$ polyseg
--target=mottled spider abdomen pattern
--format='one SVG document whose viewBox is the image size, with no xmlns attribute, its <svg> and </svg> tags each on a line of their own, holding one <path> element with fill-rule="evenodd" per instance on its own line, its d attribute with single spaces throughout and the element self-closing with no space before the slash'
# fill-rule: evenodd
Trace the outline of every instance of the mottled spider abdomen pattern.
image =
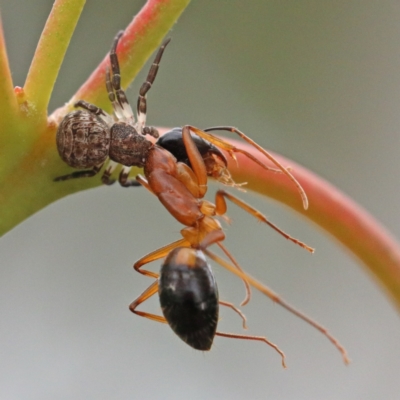
<svg viewBox="0 0 400 400">
<path fill-rule="evenodd" d="M 219 310 L 218 295 L 217 287 L 213 273 L 202 251 L 191 248 L 184 248 L 180 247 L 171 251 L 163 263 L 159 279 L 159 296 L 161 308 L 164 316 L 173 331 L 186 343 L 195 349 L 205 351 L 211 348 L 217 327 Z"/>
<path fill-rule="evenodd" d="M 56 137 L 57 149 L 62 160 L 72 167 L 79 168 L 89 168 L 104 163 L 108 156 L 108 152 L 110 144 L 110 130 L 105 122 L 94 114 L 84 110 L 79 110 L 70 113 L 65 116 L 58 128 Z"/>
</svg>

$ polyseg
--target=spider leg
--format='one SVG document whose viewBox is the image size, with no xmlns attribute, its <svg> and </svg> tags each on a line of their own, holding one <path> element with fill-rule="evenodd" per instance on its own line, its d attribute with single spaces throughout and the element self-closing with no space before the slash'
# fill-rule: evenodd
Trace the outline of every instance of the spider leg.
<svg viewBox="0 0 400 400">
<path fill-rule="evenodd" d="M 95 166 L 90 170 L 86 170 L 76 171 L 70 174 L 65 175 L 54 178 L 54 182 L 63 181 L 71 179 L 75 179 L 89 177 L 93 177 L 101 170 L 104 163 Z M 111 175 L 119 164 L 109 159 L 107 167 L 104 171 L 101 178 L 103 184 L 107 185 L 111 185 L 115 183 L 116 179 L 111 179 Z M 125 187 L 138 186 L 142 186 L 139 182 L 134 179 L 130 180 L 127 179 L 129 173 L 130 167 L 123 167 L 120 174 L 119 179 L 121 186 Z"/>
<path fill-rule="evenodd" d="M 147 105 L 146 94 L 150 89 L 156 77 L 161 59 L 164 51 L 171 39 L 169 38 L 164 41 L 159 49 L 153 62 L 150 68 L 147 76 L 145 81 L 140 88 L 139 93 L 137 104 L 137 111 L 138 125 L 137 129 L 139 133 L 142 133 L 146 123 L 146 119 Z"/>
<path fill-rule="evenodd" d="M 101 163 L 101 164 L 95 166 L 90 170 L 86 170 L 76 171 L 70 174 L 65 175 L 54 178 L 53 182 L 54 181 L 57 182 L 62 181 L 66 181 L 66 180 L 82 178 L 91 177 L 95 176 L 101 169 L 104 164 L 105 163 Z"/>
<path fill-rule="evenodd" d="M 112 102 L 116 115 L 119 119 L 123 119 L 132 123 L 134 123 L 134 115 L 131 107 L 124 91 L 121 87 L 121 79 L 120 70 L 117 53 L 116 52 L 118 43 L 120 39 L 124 32 L 120 30 L 114 39 L 110 52 L 109 56 L 111 68 L 111 75 L 109 71 L 106 71 L 106 85 L 110 100 Z M 115 97 L 112 92 L 113 91 L 115 92 Z M 118 117 L 122 114 L 122 118 Z"/>
<path fill-rule="evenodd" d="M 119 176 L 119 182 L 122 187 L 142 186 L 140 182 L 139 182 L 135 179 L 128 179 L 129 174 L 132 167 L 124 166 L 123 167 Z"/>
<path fill-rule="evenodd" d="M 119 120 L 125 120 L 123 110 L 119 103 L 117 102 L 113 87 L 111 81 L 110 69 L 107 65 L 106 70 L 106 85 L 108 96 L 109 99 L 112 105 L 115 117 Z"/>
<path fill-rule="evenodd" d="M 82 108 L 99 117 L 109 126 L 111 126 L 114 122 L 113 118 L 100 108 L 94 105 L 83 100 L 80 100 L 74 104 L 74 107 L 78 107 Z"/>
<path fill-rule="evenodd" d="M 112 185 L 115 181 L 115 179 L 112 179 L 110 178 L 112 174 L 118 165 L 115 161 L 109 160 L 106 169 L 104 170 L 101 180 L 102 178 L 102 183 L 106 185 Z"/>
</svg>

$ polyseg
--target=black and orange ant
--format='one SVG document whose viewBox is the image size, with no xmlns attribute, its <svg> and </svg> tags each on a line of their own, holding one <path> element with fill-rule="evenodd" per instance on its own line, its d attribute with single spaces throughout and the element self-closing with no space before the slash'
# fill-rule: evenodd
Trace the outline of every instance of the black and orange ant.
<svg viewBox="0 0 400 400">
<path fill-rule="evenodd" d="M 284 301 L 280 297 L 258 281 L 246 274 L 222 243 L 225 235 L 219 222 L 215 217 L 224 217 L 227 210 L 226 200 L 231 201 L 262 222 L 267 224 L 291 241 L 313 253 L 312 248 L 285 233 L 272 223 L 261 213 L 235 196 L 223 190 L 218 190 L 215 197 L 215 204 L 203 199 L 207 189 L 207 170 L 204 159 L 191 135 L 191 131 L 210 139 L 207 133 L 186 125 L 182 130 L 182 140 L 191 169 L 182 162 L 178 162 L 172 154 L 164 149 L 159 148 L 160 155 L 153 161 L 160 163 L 158 167 L 149 162 L 149 171 L 145 165 L 144 171 L 147 180 L 139 175 L 135 178 L 156 196 L 171 214 L 186 227 L 181 230 L 183 238 L 152 252 L 138 260 L 134 265 L 134 269 L 142 274 L 157 279 L 129 306 L 132 313 L 160 322 L 167 322 L 178 336 L 188 344 L 196 349 L 209 350 L 215 335 L 241 339 L 258 340 L 266 342 L 281 354 L 284 366 L 284 354 L 279 348 L 264 337 L 217 332 L 218 304 L 227 305 L 240 313 L 232 304 L 219 301 L 215 280 L 204 254 L 242 279 L 246 286 L 246 297 L 242 304 L 246 304 L 250 299 L 250 285 L 257 289 L 285 308 L 313 326 L 325 335 L 337 348 L 341 353 L 345 362 L 348 363 L 346 351 L 326 329 Z M 164 317 L 137 310 L 137 306 L 158 292 L 161 306 Z M 147 263 L 166 257 L 162 265 L 160 274 L 141 268 Z M 208 249 L 213 244 L 217 244 L 230 261 L 226 261 Z"/>
<path fill-rule="evenodd" d="M 139 272 L 157 279 L 148 289 L 131 304 L 130 309 L 135 313 L 162 322 L 168 321 L 174 330 L 189 344 L 194 345 L 194 341 L 187 339 L 187 333 L 180 332 L 186 323 L 184 316 L 187 309 L 178 310 L 172 314 L 168 302 L 173 296 L 179 302 L 184 296 L 179 291 L 165 295 L 164 289 L 172 288 L 176 284 L 181 284 L 184 292 L 198 295 L 211 303 L 198 306 L 212 312 L 200 321 L 200 330 L 204 330 L 206 344 L 198 345 L 204 349 L 210 348 L 215 335 L 263 341 L 274 347 L 281 355 L 284 364 L 284 355 L 277 347 L 265 338 L 216 332 L 216 324 L 218 316 L 218 304 L 229 306 L 244 318 L 240 311 L 230 303 L 218 301 L 215 281 L 204 254 L 241 278 L 246 286 L 246 298 L 242 304 L 249 302 L 251 285 L 319 330 L 338 348 L 347 363 L 346 351 L 324 328 L 296 310 L 259 282 L 243 272 L 231 254 L 221 243 L 225 237 L 220 224 L 215 217 L 226 215 L 226 198 L 274 229 L 293 242 L 312 252 L 310 247 L 286 234 L 266 219 L 264 215 L 236 197 L 222 190 L 216 193 L 215 204 L 203 199 L 207 189 L 207 177 L 212 177 L 229 186 L 240 186 L 233 181 L 227 168 L 227 161 L 219 149 L 224 150 L 235 159 L 235 153 L 242 153 L 265 169 L 286 174 L 296 185 L 301 195 L 304 209 L 309 205 L 303 189 L 290 172 L 261 147 L 234 127 L 219 127 L 202 130 L 188 125 L 173 130 L 155 144 L 144 136 L 148 135 L 157 138 L 159 134 L 155 128 L 145 126 L 147 102 L 146 95 L 155 79 L 163 52 L 170 39 L 165 41 L 160 48 L 139 93 L 137 108 L 137 121 L 121 86 L 117 50 L 118 41 L 124 32 L 120 32 L 114 40 L 110 53 L 110 66 L 106 73 L 106 88 L 115 113 L 112 117 L 99 108 L 82 100 L 74 105 L 85 109 L 66 114 L 57 132 L 57 148 L 62 159 L 72 167 L 89 169 L 58 177 L 56 181 L 93 176 L 100 171 L 105 162 L 109 161 L 102 177 L 103 183 L 110 184 L 114 182 L 110 177 L 119 162 L 123 165 L 119 178 L 121 186 L 143 185 L 153 193 L 173 216 L 187 228 L 181 230 L 183 238 L 151 253 L 136 262 L 134 267 Z M 198 275 L 187 281 L 174 280 L 169 286 L 157 273 L 141 269 L 144 264 L 168 256 L 163 265 L 162 274 L 171 270 L 174 276 L 177 267 L 182 266 L 184 271 L 208 272 L 208 285 Z M 246 151 L 208 133 L 207 130 L 226 130 L 236 133 L 276 165 L 277 169 L 270 168 Z M 165 317 L 162 317 L 136 310 L 137 306 L 157 292 L 159 290 Z M 145 178 L 138 176 L 135 181 L 127 179 L 132 166 L 144 167 Z M 216 243 L 229 259 L 231 263 L 224 261 L 207 248 Z M 167 150 L 168 139 L 173 146 Z M 192 332 L 192 337 L 200 333 Z"/>
</svg>

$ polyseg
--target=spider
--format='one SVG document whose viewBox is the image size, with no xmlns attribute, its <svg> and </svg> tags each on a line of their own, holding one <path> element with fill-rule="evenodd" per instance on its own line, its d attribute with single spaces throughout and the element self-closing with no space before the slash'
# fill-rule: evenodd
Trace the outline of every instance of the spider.
<svg viewBox="0 0 400 400">
<path fill-rule="evenodd" d="M 163 52 L 171 39 L 165 40 L 158 51 L 145 81 L 140 88 L 137 104 L 137 122 L 134 113 L 121 86 L 120 70 L 116 51 L 119 40 L 124 32 L 120 31 L 115 37 L 109 55 L 111 70 L 107 66 L 106 75 L 106 85 L 109 99 L 113 107 L 114 118 L 100 108 L 83 100 L 78 101 L 74 106 L 83 108 L 66 115 L 59 126 L 56 138 L 57 148 L 60 156 L 69 166 L 77 168 L 92 168 L 75 172 L 54 178 L 55 181 L 62 181 L 75 178 L 91 177 L 99 173 L 108 157 L 110 161 L 102 176 L 102 183 L 109 185 L 116 181 L 109 178 L 119 163 L 123 165 L 119 178 L 119 183 L 124 187 L 140 185 L 134 180 L 129 180 L 128 176 L 132 166 L 143 167 L 147 160 L 149 151 L 154 145 L 144 136 L 149 135 L 155 138 L 159 137 L 158 131 L 153 127 L 146 126 L 146 116 L 147 104 L 146 95 L 155 79 Z"/>
</svg>

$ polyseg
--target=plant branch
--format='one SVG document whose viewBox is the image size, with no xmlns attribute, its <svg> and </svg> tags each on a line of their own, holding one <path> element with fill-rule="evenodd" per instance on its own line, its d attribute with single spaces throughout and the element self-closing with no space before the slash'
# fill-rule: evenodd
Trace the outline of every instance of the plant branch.
<svg viewBox="0 0 400 400">
<path fill-rule="evenodd" d="M 170 29 L 190 2 L 190 0 L 149 0 L 135 17 L 125 30 L 118 47 L 118 56 L 121 69 L 122 83 L 123 88 L 126 88 L 133 80 L 142 68 L 146 61 L 154 51 L 160 44 L 165 35 Z M 71 111 L 75 102 L 82 99 L 94 104 L 106 110 L 110 111 L 111 107 L 106 90 L 104 80 L 106 67 L 109 63 L 108 55 L 106 55 L 100 64 L 72 98 L 64 107 L 58 109 L 53 113 L 52 117 L 58 122 L 66 113 Z"/>
<path fill-rule="evenodd" d="M 378 281 L 400 312 L 400 244 L 364 209 L 332 185 L 305 168 L 281 156 L 273 154 L 282 164 L 291 166 L 293 174 L 303 187 L 308 196 L 310 205 L 307 211 L 303 209 L 301 200 L 297 190 L 293 183 L 280 174 L 269 173 L 239 154 L 237 163 L 230 161 L 229 168 L 237 182 L 248 182 L 248 188 L 270 197 L 291 208 L 326 231 L 350 251 L 367 269 L 370 274 Z M 239 145 L 258 158 L 259 154 L 254 148 L 232 140 L 235 145 Z"/>
<path fill-rule="evenodd" d="M 5 134 L 10 124 L 15 120 L 17 113 L 17 102 L 14 93 L 11 72 L 9 66 L 4 37 L 4 33 L 2 27 L 1 18 L 0 21 L 0 107 L 1 111 L 0 126 L 0 144 L 5 146 L 5 141 L 13 140 Z"/>
<path fill-rule="evenodd" d="M 73 99 L 67 107 L 60 108 L 47 119 L 45 110 L 62 60 L 83 4 L 84 0 L 57 0 L 45 27 L 27 78 L 25 89 L 19 89 L 17 97 L 20 112 L 6 131 L 0 133 L 7 137 L 7 146 L 1 148 L 0 188 L 0 236 L 30 216 L 51 203 L 69 194 L 100 185 L 101 181 L 97 179 L 82 179 L 62 184 L 53 182 L 54 178 L 71 170 L 58 156 L 55 144 L 55 137 L 58 123 L 72 107 Z M 130 82 L 179 17 L 190 0 L 149 0 L 127 29 L 118 53 L 121 54 L 121 68 L 125 86 Z M 73 98 L 89 101 L 106 109 L 110 108 L 105 86 L 104 63 L 94 73 Z M 57 54 L 52 53 L 55 47 Z"/>
<path fill-rule="evenodd" d="M 73 180 L 61 183 L 53 182 L 54 178 L 70 171 L 57 154 L 55 143 L 57 124 L 64 115 L 71 110 L 76 100 L 83 99 L 110 110 L 104 83 L 104 71 L 107 61 L 103 61 L 67 105 L 59 109 L 46 121 L 46 108 L 64 55 L 85 0 L 56 0 L 40 41 L 26 81 L 25 90 L 13 91 L 3 37 L 0 29 L 0 103 L 2 116 L 0 126 L 6 128 L 0 131 L 1 158 L 0 173 L 0 236 L 28 217 L 53 202 L 72 193 L 101 185 L 101 180 L 97 178 Z M 305 169 L 282 157 L 276 156 L 283 165 L 291 165 L 294 176 L 299 180 L 309 197 L 310 207 L 305 211 L 295 185 L 281 174 L 268 173 L 238 153 L 239 166 L 230 161 L 229 167 L 236 182 L 247 181 L 249 188 L 271 197 L 295 210 L 327 231 L 347 248 L 362 262 L 385 289 L 396 306 L 400 311 L 400 247 L 392 238 L 369 214 L 332 186 Z M 124 88 L 132 80 L 186 7 L 190 0 L 149 0 L 127 29 L 118 49 L 121 65 Z M 259 158 L 259 153 L 253 148 L 241 142 L 241 146 Z"/>
<path fill-rule="evenodd" d="M 38 43 L 25 83 L 24 88 L 27 103 L 32 114 L 37 114 L 40 116 L 47 116 L 47 109 L 51 94 L 67 49 L 86 0 L 56 0 L 54 4 Z"/>
</svg>

